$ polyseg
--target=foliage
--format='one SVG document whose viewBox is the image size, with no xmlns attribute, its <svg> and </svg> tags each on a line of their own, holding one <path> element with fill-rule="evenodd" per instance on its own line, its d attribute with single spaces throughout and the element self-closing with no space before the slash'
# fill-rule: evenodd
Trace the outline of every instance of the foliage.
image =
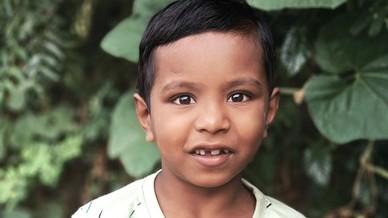
<svg viewBox="0 0 388 218">
<path fill-rule="evenodd" d="M 89 199 L 110 191 L 153 170 L 158 161 L 158 153 L 155 146 L 145 142 L 143 133 L 135 118 L 131 92 L 135 79 L 138 45 L 146 24 L 153 14 L 170 1 L 137 0 L 133 1 L 53 0 L 24 1 L 18 0 L 4 0 L 0 5 L 0 73 L 0 217 L 12 218 L 23 217 L 68 217 L 76 208 Z M 265 191 L 293 205 L 310 217 L 345 217 L 345 213 L 352 217 L 384 217 L 388 212 L 384 205 L 388 204 L 387 169 L 387 157 L 388 121 L 385 112 L 388 108 L 388 50 L 386 40 L 388 32 L 388 4 L 383 0 L 370 1 L 364 0 L 299 1 L 263 0 L 247 0 L 251 5 L 266 10 L 275 37 L 279 61 L 279 82 L 283 96 L 279 113 L 267 139 L 257 156 L 245 172 L 245 176 Z M 99 43 L 106 52 L 123 60 L 113 58 L 97 49 Z"/>
<path fill-rule="evenodd" d="M 49 103 L 49 94 L 46 90 L 46 86 L 51 82 L 59 81 L 69 46 L 68 34 L 60 30 L 62 21 L 55 13 L 58 5 L 58 1 L 5 1 L 1 6 L 1 25 L 4 29 L 0 36 L 3 45 L 0 51 L 1 62 L 0 73 L 0 130 L 1 161 L 4 165 L 0 171 L 0 188 L 1 194 L 0 203 L 12 207 L 16 205 L 28 195 L 28 190 L 33 181 L 38 181 L 48 186 L 56 185 L 65 162 L 79 155 L 83 136 L 77 133 L 79 127 L 75 121 L 74 112 L 71 107 L 59 104 L 52 107 Z"/>
<path fill-rule="evenodd" d="M 1 6 L 1 25 L 3 29 L 1 34 L 2 46 L 0 53 L 1 60 L 0 75 L 1 86 L 0 91 L 0 99 L 1 105 L 5 104 L 7 108 L 13 111 L 19 111 L 25 108 L 28 100 L 28 95 L 34 94 L 43 99 L 42 86 L 38 81 L 42 80 L 45 81 L 49 80 L 56 81 L 59 79 L 59 74 L 64 58 L 64 47 L 67 43 L 65 37 L 65 33 L 60 32 L 61 20 L 54 16 L 57 1 L 42 1 L 41 4 L 37 2 L 19 1 L 14 1 L 6 0 Z M 36 33 L 36 29 L 40 29 L 39 34 Z"/>
<path fill-rule="evenodd" d="M 164 0 L 155 2 L 151 0 L 145 0 L 143 1 L 135 1 L 134 3 L 132 15 L 122 21 L 111 31 L 108 34 L 101 43 L 101 47 L 106 51 L 112 55 L 119 57 L 124 58 L 130 61 L 137 62 L 138 58 L 138 47 L 144 30 L 148 21 L 156 11 L 160 10 L 164 6 L 172 0 Z M 126 42 L 124 47 L 122 41 Z"/>
<path fill-rule="evenodd" d="M 159 158 L 158 152 L 155 145 L 150 144 L 145 141 L 143 130 L 138 123 L 135 110 L 133 106 L 133 92 L 128 92 L 122 96 L 116 106 L 114 112 L 113 110 L 112 123 L 110 129 L 110 138 L 108 148 L 108 153 L 111 158 L 118 158 L 122 161 L 127 172 L 136 177 L 140 177 L 152 170 Z M 126 118 L 123 123 L 123 117 Z"/>
<path fill-rule="evenodd" d="M 280 61 L 286 70 L 286 71 L 290 76 L 294 76 L 301 70 L 303 66 L 308 60 L 311 54 L 308 48 L 308 43 L 306 37 L 306 30 L 299 27 L 292 27 L 288 32 L 285 37 L 284 41 L 281 48 L 280 57 Z"/>
<path fill-rule="evenodd" d="M 251 5 L 264 10 L 277 10 L 287 8 L 320 8 L 318 7 L 327 8 L 335 8 L 342 4 L 346 2 L 346 0 L 271 0 L 273 1 L 267 0 L 248 0 L 247 2 L 251 4 Z"/>
<path fill-rule="evenodd" d="M 388 36 L 386 29 L 378 35 L 369 38 L 364 32 L 357 35 L 351 34 L 350 26 L 355 15 L 347 14 L 335 18 L 323 27 L 316 42 L 316 61 L 324 72 L 322 76 L 312 78 L 306 85 L 306 94 L 308 106 L 314 121 L 321 133 L 332 140 L 339 143 L 345 143 L 357 139 L 369 139 L 374 140 L 387 138 L 388 127 L 385 113 L 388 109 L 387 81 L 388 63 L 387 55 L 388 47 L 386 40 Z M 374 116 L 365 117 L 371 110 L 372 104 Z"/>
<path fill-rule="evenodd" d="M 74 208 L 65 209 L 66 201 L 77 203 L 80 199 L 77 192 L 65 191 L 70 188 L 62 183 L 71 185 L 76 176 L 64 177 L 72 163 L 78 160 L 87 145 L 90 157 L 83 165 L 90 166 L 99 154 L 92 146 L 107 137 L 110 115 L 118 88 L 113 86 L 114 80 L 106 81 L 105 77 L 94 76 L 94 80 L 87 83 L 90 75 L 85 73 L 88 65 L 82 58 L 85 54 L 86 39 L 89 35 L 92 15 L 93 1 L 88 0 L 82 1 L 40 0 L 35 1 L 5 0 L 0 3 L 0 24 L 2 28 L 0 35 L 0 189 L 0 217 L 68 217 Z M 90 178 L 103 175 L 93 172 L 86 175 Z M 101 67 L 103 73 L 110 72 Z M 120 181 L 115 177 L 114 185 Z M 81 187 L 82 182 L 73 185 Z M 71 198 L 77 194 L 76 200 Z M 79 6 L 80 10 L 73 10 Z M 100 81 L 104 82 L 100 87 Z"/>
</svg>

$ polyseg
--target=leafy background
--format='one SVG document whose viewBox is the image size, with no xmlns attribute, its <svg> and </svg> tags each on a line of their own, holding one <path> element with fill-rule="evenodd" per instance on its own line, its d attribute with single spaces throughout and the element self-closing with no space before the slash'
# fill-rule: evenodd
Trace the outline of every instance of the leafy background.
<svg viewBox="0 0 388 218">
<path fill-rule="evenodd" d="M 159 9 L 171 1 L 133 0 L 129 1 L 119 0 L 38 0 L 34 1 L 2 0 L 0 7 L 0 218 L 55 218 L 68 217 L 82 204 L 95 197 L 115 189 L 158 168 L 158 153 L 154 146 L 145 142 L 143 133 L 136 121 L 131 94 L 135 85 L 138 44 L 148 19 Z M 245 176 L 267 193 L 284 201 L 311 217 L 388 217 L 388 209 L 388 3 L 384 0 L 248 0 L 249 4 L 263 10 L 273 31 L 276 43 L 278 80 L 282 95 L 280 111 L 267 139 L 257 156 L 245 172 Z"/>
</svg>

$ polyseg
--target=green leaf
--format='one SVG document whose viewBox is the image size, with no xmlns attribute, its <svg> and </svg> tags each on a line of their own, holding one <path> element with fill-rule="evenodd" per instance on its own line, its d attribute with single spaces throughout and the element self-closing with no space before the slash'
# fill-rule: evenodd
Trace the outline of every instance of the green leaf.
<svg viewBox="0 0 388 218">
<path fill-rule="evenodd" d="M 134 62 L 138 62 L 138 49 L 141 39 L 142 35 L 149 20 L 154 13 L 155 13 L 168 3 L 170 0 L 155 1 L 151 0 L 136 0 L 134 4 L 133 14 L 129 17 L 120 22 L 116 27 L 105 36 L 101 44 L 102 49 L 108 53 L 114 56 L 124 58 L 130 61 Z"/>
<path fill-rule="evenodd" d="M 373 38 L 364 33 L 364 34 L 353 35 L 354 29 L 353 21 L 358 18 L 357 14 L 345 14 L 334 19 L 323 27 L 320 32 L 315 46 L 316 60 L 322 69 L 327 72 L 337 74 L 347 73 L 349 71 L 357 71 L 362 67 L 374 60 L 384 55 L 388 50 L 388 45 L 387 41 L 388 35 L 387 33 L 383 33 Z"/>
<path fill-rule="evenodd" d="M 17 208 L 10 210 L 0 211 L 0 217 L 5 218 L 31 218 L 31 216 L 29 212 L 23 209 L 19 208 Z"/>
<path fill-rule="evenodd" d="M 314 77 L 307 82 L 305 91 L 307 103 L 314 122 L 320 132 L 331 140 L 338 143 L 344 143 L 358 139 L 366 139 L 375 140 L 388 138 L 388 118 L 385 113 L 388 109 L 388 44 L 386 40 L 388 37 L 388 33 L 382 33 L 375 37 L 371 38 L 365 33 L 363 34 L 353 35 L 352 22 L 356 19 L 356 15 L 352 14 L 346 14 L 336 18 L 323 27 L 320 32 L 316 44 L 316 61 L 324 71 L 333 74 L 331 75 Z"/>
<path fill-rule="evenodd" d="M 306 46 L 307 42 L 305 35 L 305 33 L 302 29 L 298 28 L 291 28 L 288 32 L 284 41 L 281 48 L 280 56 L 280 60 L 284 67 L 286 68 L 288 75 L 293 76 L 297 74 L 301 69 L 306 62 L 310 54 Z"/>
<path fill-rule="evenodd" d="M 24 108 L 26 99 L 25 98 L 25 90 L 20 87 L 15 87 L 11 92 L 10 90 L 10 95 L 7 103 L 9 104 L 7 106 L 13 111 L 19 111 L 23 109 Z"/>
<path fill-rule="evenodd" d="M 45 185 L 52 186 L 56 185 L 63 168 L 65 162 L 80 155 L 81 151 L 82 137 L 78 135 L 69 136 L 57 145 L 52 145 L 41 143 L 31 144 L 23 149 L 21 154 L 23 162 L 19 166 L 19 171 L 23 176 L 28 178 L 35 176 L 39 176 L 40 181 Z"/>
<path fill-rule="evenodd" d="M 74 112 L 71 108 L 64 106 L 59 106 L 51 111 L 36 115 L 31 113 L 26 113 L 18 119 L 11 136 L 11 144 L 18 146 L 25 146 L 36 141 L 36 138 L 43 140 L 41 141 L 54 140 L 58 138 L 62 135 L 66 133 L 73 132 L 77 131 L 78 127 L 74 120 Z"/>
<path fill-rule="evenodd" d="M 333 9 L 346 2 L 346 0 L 247 0 L 248 3 L 255 7 L 266 10 L 278 10 L 286 8 L 329 8 Z"/>
<path fill-rule="evenodd" d="M 1 123 L 0 125 L 0 161 L 3 160 L 4 157 L 6 152 L 5 139 L 6 130 L 6 126 L 1 126 Z M 0 122 L 3 122 L 5 121 L 2 121 L 0 118 Z"/>
<path fill-rule="evenodd" d="M 2 85 L 0 81 L 0 107 L 4 104 L 5 94 L 5 88 L 2 86 L 3 84 Z"/>
<path fill-rule="evenodd" d="M 18 202 L 25 198 L 26 194 L 27 194 L 26 189 L 28 185 L 26 180 L 25 177 L 21 176 L 19 170 L 20 169 L 16 169 L 13 167 L 9 167 L 5 170 L 0 168 L 0 204 L 7 204 L 7 207 L 13 208 Z"/>
<path fill-rule="evenodd" d="M 330 148 L 326 145 L 324 144 L 319 146 L 315 145 L 312 146 L 305 150 L 304 157 L 304 164 L 306 171 L 307 175 L 314 180 L 317 184 L 322 186 L 327 185 L 329 181 L 332 168 L 331 160 L 332 161 L 330 152 Z"/>
<path fill-rule="evenodd" d="M 360 71 L 350 78 L 341 78 L 335 75 L 315 76 L 308 81 L 305 86 L 305 94 L 308 107 L 313 120 L 319 131 L 325 136 L 331 140 L 338 143 L 344 143 L 359 139 L 368 139 L 373 140 L 384 139 L 388 139 L 388 118 L 387 114 L 388 108 L 388 55 L 372 62 L 364 67 Z"/>
<path fill-rule="evenodd" d="M 384 19 L 374 19 L 372 22 L 368 32 L 369 36 L 373 37 L 380 33 L 383 28 L 385 23 Z"/>
<path fill-rule="evenodd" d="M 111 158 L 119 158 L 123 164 L 128 174 L 138 177 L 150 172 L 159 159 L 159 155 L 155 146 L 147 142 L 146 143 L 144 132 L 138 123 L 133 103 L 133 95 L 130 91 L 121 97 L 113 112 L 112 123 L 110 129 L 110 134 L 108 148 L 108 153 Z"/>
<path fill-rule="evenodd" d="M 140 17 L 136 18 L 130 18 L 132 17 L 126 19 L 121 22 L 110 32 L 108 34 L 103 40 L 101 44 L 102 49 L 108 53 L 114 56 L 124 58 L 130 61 L 137 62 L 138 56 L 138 48 L 141 38 L 141 36 L 145 29 L 146 21 Z"/>
</svg>

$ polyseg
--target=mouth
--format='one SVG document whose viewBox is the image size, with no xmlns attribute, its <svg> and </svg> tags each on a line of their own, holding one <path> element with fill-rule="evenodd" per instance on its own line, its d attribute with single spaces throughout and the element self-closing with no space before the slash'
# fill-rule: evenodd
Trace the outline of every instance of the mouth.
<svg viewBox="0 0 388 218">
<path fill-rule="evenodd" d="M 233 155 L 236 152 L 230 148 L 226 147 L 204 146 L 198 146 L 191 150 L 190 154 L 191 154 L 195 161 L 201 165 L 203 167 L 209 168 L 220 167 L 227 163 Z"/>
<path fill-rule="evenodd" d="M 213 149 L 207 148 L 195 148 L 189 153 L 193 155 L 206 156 L 212 156 L 227 155 L 231 154 L 234 152 L 230 149 L 226 148 L 217 148 Z"/>
</svg>

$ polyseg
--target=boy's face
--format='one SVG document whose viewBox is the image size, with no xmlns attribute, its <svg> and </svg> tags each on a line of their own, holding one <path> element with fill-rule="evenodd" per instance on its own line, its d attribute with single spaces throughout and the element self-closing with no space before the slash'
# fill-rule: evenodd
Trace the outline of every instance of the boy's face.
<svg viewBox="0 0 388 218">
<path fill-rule="evenodd" d="M 139 95 L 135 95 L 138 117 L 146 132 L 147 140 L 156 142 L 161 155 L 163 174 L 171 178 L 201 187 L 218 187 L 225 184 L 238 176 L 254 156 L 266 134 L 266 126 L 272 122 L 278 106 L 278 88 L 269 95 L 268 91 L 261 48 L 257 44 L 257 40 L 251 36 L 232 33 L 207 32 L 186 37 L 168 45 L 159 47 L 155 51 L 155 79 L 150 98 L 151 109 L 149 111 L 144 101 Z"/>
</svg>

